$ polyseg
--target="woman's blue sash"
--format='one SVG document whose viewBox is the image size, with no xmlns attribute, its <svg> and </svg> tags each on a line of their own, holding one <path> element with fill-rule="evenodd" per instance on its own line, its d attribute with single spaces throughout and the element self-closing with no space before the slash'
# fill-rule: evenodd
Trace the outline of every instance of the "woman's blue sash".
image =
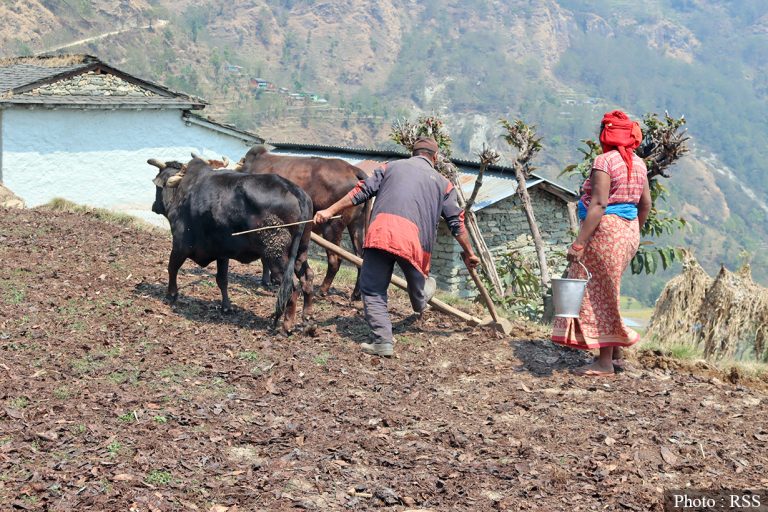
<svg viewBox="0 0 768 512">
<path fill-rule="evenodd" d="M 636 204 L 632 203 L 617 203 L 608 205 L 605 211 L 605 215 L 615 215 L 628 220 L 635 220 L 638 216 L 638 209 Z M 578 206 L 578 218 L 583 221 L 587 215 L 587 209 L 583 202 L 579 199 Z"/>
</svg>

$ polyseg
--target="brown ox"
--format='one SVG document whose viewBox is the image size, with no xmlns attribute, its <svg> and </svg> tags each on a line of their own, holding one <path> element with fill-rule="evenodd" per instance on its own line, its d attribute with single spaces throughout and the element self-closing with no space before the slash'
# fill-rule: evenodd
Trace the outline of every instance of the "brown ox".
<svg viewBox="0 0 768 512">
<path fill-rule="evenodd" d="M 255 145 L 247 153 L 236 169 L 253 174 L 277 174 L 299 185 L 312 199 L 314 212 L 328 207 L 348 193 L 359 181 L 368 177 L 362 170 L 338 158 L 301 157 L 279 155 L 271 154 L 264 145 Z M 341 219 L 331 221 L 319 226 L 314 226 L 312 230 L 334 244 L 340 245 L 344 229 L 348 231 L 355 253 L 361 257 L 365 223 L 365 204 L 344 211 Z M 327 272 L 319 290 L 322 295 L 327 293 L 340 267 L 341 261 L 338 255 L 326 250 L 328 263 Z M 359 269 L 358 276 L 352 296 L 352 300 L 359 300 Z M 265 283 L 269 282 L 268 271 L 265 271 L 263 278 Z"/>
</svg>

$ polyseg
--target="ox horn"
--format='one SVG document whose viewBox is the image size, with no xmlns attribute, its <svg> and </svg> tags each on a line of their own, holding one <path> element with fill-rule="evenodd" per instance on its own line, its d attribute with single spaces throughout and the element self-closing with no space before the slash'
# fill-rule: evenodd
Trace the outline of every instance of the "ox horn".
<svg viewBox="0 0 768 512">
<path fill-rule="evenodd" d="M 222 160 L 224 168 L 226 168 L 228 167 L 230 162 L 228 158 L 226 156 L 222 156 Z"/>
<path fill-rule="evenodd" d="M 187 166 L 183 165 L 180 171 L 174 175 L 169 178 L 166 183 L 166 186 L 170 188 L 174 188 L 178 186 L 182 180 L 187 170 Z"/>
<path fill-rule="evenodd" d="M 199 155 L 194 152 L 191 152 L 191 155 L 193 159 L 198 159 L 206 161 L 208 161 L 204 159 Z"/>
<path fill-rule="evenodd" d="M 245 158 L 241 158 L 235 166 L 234 169 L 235 171 L 242 172 L 243 170 Z"/>
<path fill-rule="evenodd" d="M 164 170 L 166 167 L 166 165 L 158 160 L 154 158 L 152 158 L 147 160 L 148 164 L 156 167 L 160 170 Z"/>
</svg>

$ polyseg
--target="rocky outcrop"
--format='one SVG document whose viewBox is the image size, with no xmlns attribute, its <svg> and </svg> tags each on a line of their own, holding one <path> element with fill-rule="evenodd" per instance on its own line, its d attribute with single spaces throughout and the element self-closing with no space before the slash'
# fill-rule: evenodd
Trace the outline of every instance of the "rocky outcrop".
<svg viewBox="0 0 768 512">
<path fill-rule="evenodd" d="M 0 182 L 0 208 L 16 208 L 21 209 L 26 207 L 24 201 L 17 196 L 9 189 Z"/>
<path fill-rule="evenodd" d="M 691 31 L 687 28 L 667 20 L 661 20 L 654 24 L 644 25 L 639 25 L 636 31 L 647 38 L 649 46 L 660 50 L 664 52 L 666 56 L 690 63 L 694 61 L 694 52 L 700 46 L 700 42 Z"/>
</svg>

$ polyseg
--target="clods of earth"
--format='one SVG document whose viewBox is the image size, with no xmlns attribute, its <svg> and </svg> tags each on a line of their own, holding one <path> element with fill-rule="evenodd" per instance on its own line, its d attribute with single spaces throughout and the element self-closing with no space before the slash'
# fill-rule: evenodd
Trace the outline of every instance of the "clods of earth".
<svg viewBox="0 0 768 512">
<path fill-rule="evenodd" d="M 338 285 L 328 297 L 317 299 L 314 324 L 286 338 L 269 332 L 274 294 L 258 286 L 259 265 L 233 265 L 231 273 L 232 314 L 221 313 L 213 268 L 201 270 L 187 261 L 180 276 L 180 300 L 174 307 L 164 303 L 169 234 L 106 222 L 93 215 L 36 210 L 0 210 L 0 501 L 2 510 L 98 511 L 409 510 L 434 511 L 525 510 L 660 510 L 665 488 L 768 488 L 768 431 L 766 386 L 720 375 L 706 365 L 684 367 L 649 352 L 634 358 L 633 367 L 611 379 L 588 379 L 571 374 L 589 355 L 552 346 L 542 328 L 519 322 L 511 337 L 465 326 L 435 311 L 416 323 L 403 294 L 392 290 L 390 299 L 397 340 L 395 358 L 381 359 L 361 354 L 357 345 L 369 339 L 359 303 L 349 303 L 350 285 Z"/>
</svg>

